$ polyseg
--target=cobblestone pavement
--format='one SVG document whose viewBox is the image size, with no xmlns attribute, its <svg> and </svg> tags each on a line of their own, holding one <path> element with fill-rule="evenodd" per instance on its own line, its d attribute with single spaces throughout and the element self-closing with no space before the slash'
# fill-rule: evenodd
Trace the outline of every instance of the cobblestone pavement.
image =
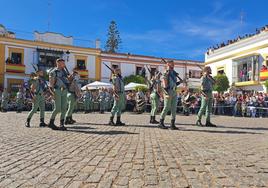
<svg viewBox="0 0 268 188">
<path fill-rule="evenodd" d="M 122 119 L 128 124 L 127 126 L 113 127 L 105 125 L 109 118 L 109 114 L 75 114 L 74 117 L 79 123 L 68 127 L 68 131 L 53 131 L 48 128 L 38 128 L 38 113 L 34 117 L 31 128 L 24 127 L 26 113 L 18 114 L 12 112 L 8 113 L 0 113 L 0 187 L 101 187 L 105 188 L 114 187 L 197 187 L 268 187 L 268 119 L 257 119 L 213 116 L 213 122 L 220 126 L 216 128 L 206 128 L 192 126 L 195 121 L 195 116 L 186 117 L 177 115 L 177 125 L 181 129 L 176 131 L 159 129 L 154 125 L 148 125 L 149 115 L 123 114 Z M 166 122 L 171 122 L 167 117 Z"/>
</svg>

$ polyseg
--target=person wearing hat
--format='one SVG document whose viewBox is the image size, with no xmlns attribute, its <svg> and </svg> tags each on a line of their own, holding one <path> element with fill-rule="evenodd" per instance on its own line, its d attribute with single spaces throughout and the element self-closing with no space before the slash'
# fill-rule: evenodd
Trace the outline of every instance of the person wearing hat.
<svg viewBox="0 0 268 188">
<path fill-rule="evenodd" d="M 24 98 L 23 89 L 21 88 L 19 88 L 19 90 L 16 94 L 16 99 L 17 109 L 17 113 L 21 113 L 23 108 Z"/>
<path fill-rule="evenodd" d="M 32 108 L 30 112 L 28 113 L 27 120 L 25 124 L 26 127 L 30 127 L 30 123 L 31 119 L 34 114 L 38 109 L 39 107 L 40 113 L 40 122 L 39 126 L 42 127 L 43 127 L 47 126 L 44 121 L 45 113 L 45 100 L 44 93 L 47 88 L 46 87 L 46 82 L 43 77 L 44 75 L 43 71 L 39 70 L 36 74 L 36 77 L 33 78 L 32 76 L 31 80 L 30 91 L 32 99 Z"/>
<path fill-rule="evenodd" d="M 61 58 L 56 60 L 56 67 L 50 71 L 49 76 L 49 81 L 51 90 L 54 92 L 54 96 L 53 96 L 55 101 L 54 104 L 54 108 L 51 116 L 49 125 L 47 126 L 54 130 L 67 130 L 67 129 L 64 125 L 64 121 L 66 113 L 67 105 L 67 96 L 69 84 L 69 80 L 68 79 L 69 75 L 65 69 L 65 63 L 64 59 L 61 59 Z M 60 127 L 57 127 L 54 123 L 56 117 L 58 113 L 61 113 L 60 118 Z"/>
<path fill-rule="evenodd" d="M 84 109 L 85 113 L 84 111 L 85 114 L 90 112 L 92 109 L 92 93 L 90 92 L 88 87 L 86 87 L 86 90 L 83 95 Z"/>
<path fill-rule="evenodd" d="M 161 90 L 161 82 L 160 80 L 161 74 L 160 72 L 156 72 L 156 73 L 152 78 L 150 82 L 150 87 L 151 93 L 150 97 L 151 101 L 151 110 L 150 123 L 153 124 L 157 124 L 160 122 L 156 121 L 156 115 L 159 105 L 160 98 L 162 97 Z"/>
<path fill-rule="evenodd" d="M 98 98 L 100 113 L 103 114 L 105 110 L 105 102 L 106 94 L 104 88 L 100 88 L 99 91 Z"/>
<path fill-rule="evenodd" d="M 178 129 L 175 125 L 176 114 L 177 104 L 177 86 L 180 84 L 181 80 L 179 81 L 177 81 L 178 74 L 174 69 L 174 62 L 172 61 L 167 61 L 166 64 L 167 68 L 164 74 L 163 75 L 164 103 L 164 107 L 160 116 L 160 119 L 159 128 L 163 129 L 167 129 L 168 128 L 164 125 L 164 121 L 168 111 L 171 111 L 171 116 L 172 116 L 171 120 L 171 124 L 170 129 L 174 130 Z"/>
<path fill-rule="evenodd" d="M 7 112 L 8 107 L 9 95 L 6 88 L 5 87 L 2 93 L 1 106 L 2 113 L 3 112 Z"/>
<path fill-rule="evenodd" d="M 72 115 L 74 110 L 75 104 L 77 101 L 81 96 L 80 88 L 79 87 L 77 82 L 79 81 L 79 77 L 78 72 L 74 71 L 72 75 L 69 78 L 70 83 L 68 91 L 67 98 L 68 109 L 66 113 L 65 122 L 66 126 L 68 124 L 73 124 L 77 122 L 74 119 L 73 121 Z"/>
<path fill-rule="evenodd" d="M 125 124 L 121 122 L 121 117 L 122 109 L 124 108 L 125 104 L 125 99 L 124 84 L 122 79 L 121 72 L 119 68 L 116 68 L 113 73 L 111 77 L 111 80 L 113 85 L 114 103 L 111 111 L 111 115 L 110 120 L 108 124 L 113 126 L 116 125 L 122 126 L 125 125 Z M 117 116 L 117 119 L 115 124 L 113 120 L 115 115 Z"/>
<path fill-rule="evenodd" d="M 203 74 L 201 78 L 201 95 L 202 93 L 201 105 L 200 109 L 198 113 L 196 125 L 199 126 L 203 126 L 201 122 L 202 116 L 205 112 L 206 122 L 205 126 L 212 127 L 216 127 L 216 125 L 212 124 L 210 120 L 210 114 L 212 110 L 213 96 L 212 94 L 213 86 L 216 82 L 211 76 L 211 69 L 209 66 L 205 66 L 207 67 L 204 67 Z"/>
</svg>

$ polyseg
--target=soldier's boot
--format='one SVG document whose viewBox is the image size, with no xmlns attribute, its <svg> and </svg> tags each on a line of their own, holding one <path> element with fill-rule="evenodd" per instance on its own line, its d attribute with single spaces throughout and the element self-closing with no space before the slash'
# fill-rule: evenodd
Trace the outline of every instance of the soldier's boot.
<svg viewBox="0 0 268 188">
<path fill-rule="evenodd" d="M 77 122 L 72 118 L 72 114 L 70 117 L 70 119 L 72 123 L 73 124 Z"/>
<path fill-rule="evenodd" d="M 126 124 L 121 122 L 121 118 L 122 117 L 118 116 L 116 121 L 116 125 L 123 126 Z"/>
<path fill-rule="evenodd" d="M 60 130 L 64 131 L 68 129 L 64 126 L 64 119 L 61 119 L 60 121 L 60 125 L 59 130 Z"/>
<path fill-rule="evenodd" d="M 154 115 L 153 117 L 152 115 L 152 122 L 150 123 L 155 124 L 159 124 L 158 120 L 157 122 Z"/>
<path fill-rule="evenodd" d="M 71 124 L 70 119 L 70 117 L 66 117 L 65 120 L 64 124 L 65 122 L 65 125 Z"/>
<path fill-rule="evenodd" d="M 216 125 L 210 122 L 206 122 L 205 126 L 210 127 L 216 127 Z"/>
<path fill-rule="evenodd" d="M 30 120 L 32 119 L 28 118 L 27 119 L 25 123 L 25 126 L 28 127 L 30 127 Z"/>
<path fill-rule="evenodd" d="M 178 130 L 178 129 L 175 125 L 175 119 L 173 119 L 172 118 L 171 123 L 170 129 L 173 130 Z"/>
<path fill-rule="evenodd" d="M 86 110 L 85 109 L 84 114 L 87 114 L 88 112 L 88 110 Z"/>
<path fill-rule="evenodd" d="M 162 129 L 167 129 L 167 128 L 164 124 L 164 119 L 160 119 L 160 121 L 158 127 Z"/>
<path fill-rule="evenodd" d="M 152 121 L 153 116 L 150 116 L 150 121 L 151 125 L 152 123 L 153 119 Z"/>
<path fill-rule="evenodd" d="M 39 127 L 44 127 L 49 126 L 44 122 L 44 118 L 40 118 L 40 122 Z"/>
<path fill-rule="evenodd" d="M 113 120 L 115 118 L 112 116 L 111 115 L 109 123 L 108 124 L 108 125 L 115 126 L 115 124 Z"/>
<path fill-rule="evenodd" d="M 202 120 L 197 120 L 195 125 L 198 126 L 203 126 L 202 122 L 200 121 Z"/>
<path fill-rule="evenodd" d="M 59 129 L 54 123 L 55 119 L 50 119 L 50 121 L 48 127 L 52 129 L 53 130 L 59 130 Z"/>
</svg>

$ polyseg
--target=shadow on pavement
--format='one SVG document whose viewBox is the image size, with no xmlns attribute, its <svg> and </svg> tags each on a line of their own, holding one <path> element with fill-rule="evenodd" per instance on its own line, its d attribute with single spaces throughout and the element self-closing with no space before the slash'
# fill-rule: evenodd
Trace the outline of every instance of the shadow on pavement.
<svg viewBox="0 0 268 188">
<path fill-rule="evenodd" d="M 106 131 L 94 131 L 78 130 L 72 130 L 68 129 L 67 132 L 74 132 L 78 133 L 91 134 L 107 135 L 113 135 L 128 134 L 138 134 L 140 133 L 136 133 L 124 131 L 118 131 L 114 130 Z"/>
<path fill-rule="evenodd" d="M 207 130 L 201 129 L 180 129 L 180 131 L 184 131 L 195 132 L 200 132 L 211 133 L 215 133 L 230 134 L 264 134 L 262 133 L 251 132 L 241 131 L 234 131 L 228 130 L 224 131 L 223 129 L 223 131 L 217 130 L 211 130 L 205 129 Z M 206 128 L 205 126 L 204 128 Z"/>
<path fill-rule="evenodd" d="M 268 130 L 268 128 L 262 127 L 236 127 L 222 126 L 217 126 L 220 128 L 225 128 L 236 129 L 251 130 Z"/>
<path fill-rule="evenodd" d="M 73 125 L 71 126 L 67 126 L 67 128 L 74 129 L 79 129 L 77 130 L 82 129 L 82 130 L 85 129 L 96 129 L 91 127 L 86 126 L 82 126 L 78 125 L 77 126 Z"/>
</svg>

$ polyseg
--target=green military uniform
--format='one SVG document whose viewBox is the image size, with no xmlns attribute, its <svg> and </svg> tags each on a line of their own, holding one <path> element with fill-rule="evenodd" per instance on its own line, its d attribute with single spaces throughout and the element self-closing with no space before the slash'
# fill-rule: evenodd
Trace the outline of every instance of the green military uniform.
<svg viewBox="0 0 268 188">
<path fill-rule="evenodd" d="M 50 120 L 49 128 L 50 127 L 53 129 L 57 130 L 57 128 L 54 123 L 56 116 L 59 113 L 61 113 L 60 118 L 60 129 L 62 130 L 66 130 L 66 128 L 64 126 L 64 119 L 66 114 L 67 108 L 67 97 L 69 82 L 67 78 L 68 75 L 67 74 L 65 70 L 57 68 L 54 68 L 51 72 L 50 70 L 49 77 L 50 83 L 52 83 L 52 86 L 51 86 L 54 91 L 54 98 L 55 100 L 54 107 Z"/>
<path fill-rule="evenodd" d="M 9 97 L 8 93 L 5 89 L 2 93 L 2 99 L 1 106 L 2 112 L 6 112 L 8 107 L 8 103 Z"/>
<path fill-rule="evenodd" d="M 70 85 L 69 88 L 67 96 L 67 101 L 68 109 L 66 113 L 65 122 L 65 124 L 72 124 L 76 122 L 77 121 L 73 120 L 72 115 L 75 108 L 75 104 L 77 103 L 77 100 L 80 96 L 80 89 L 76 81 L 77 80 L 73 80 Z"/>
<path fill-rule="evenodd" d="M 163 89 L 165 90 L 164 95 L 164 107 L 160 116 L 160 122 L 159 127 L 165 129 L 164 120 L 169 110 L 170 112 L 171 110 L 171 129 L 177 129 L 175 126 L 176 113 L 177 105 L 177 92 L 176 90 L 179 83 L 178 81 L 177 83 L 177 73 L 173 70 L 167 70 L 163 75 L 163 79 L 167 81 L 167 87 Z"/>
<path fill-rule="evenodd" d="M 90 113 L 88 112 L 92 111 L 92 94 L 88 91 L 86 91 L 83 96 L 84 107 L 85 113 Z"/>
<path fill-rule="evenodd" d="M 115 89 L 114 93 L 114 103 L 111 111 L 111 115 L 109 125 L 125 125 L 125 124 L 121 122 L 121 117 L 122 109 L 124 108 L 125 104 L 125 99 L 124 84 L 121 77 L 117 75 L 114 74 L 112 77 L 112 84 L 113 84 Z M 113 119 L 116 114 L 117 118 L 116 124 L 113 123 Z"/>
<path fill-rule="evenodd" d="M 106 104 L 105 103 L 106 93 L 102 90 L 100 90 L 98 97 L 100 109 L 100 113 L 104 113 Z"/>
<path fill-rule="evenodd" d="M 197 124 L 200 123 L 199 125 L 202 125 L 201 122 L 202 115 L 205 113 L 206 121 L 206 125 L 211 126 L 209 125 L 214 125 L 210 123 L 210 114 L 212 110 L 213 97 L 212 93 L 213 85 L 213 80 L 207 76 L 202 76 L 201 79 L 201 89 L 203 93 L 207 96 L 207 100 L 206 97 L 202 95 L 201 104 L 201 105 L 200 109 L 198 113 L 198 117 Z"/>
<path fill-rule="evenodd" d="M 45 122 L 44 124 L 45 108 L 45 100 L 44 93 L 47 88 L 46 87 L 46 81 L 40 77 L 34 80 L 31 80 L 31 85 L 33 85 L 34 91 L 33 93 L 32 91 L 33 101 L 32 108 L 27 117 L 27 121 L 25 125 L 26 127 L 30 127 L 30 121 L 35 112 L 38 110 L 39 107 L 40 113 L 40 122 L 39 126 L 42 127 L 46 126 Z"/>
<path fill-rule="evenodd" d="M 17 109 L 17 113 L 20 113 L 21 112 L 23 108 L 24 98 L 22 91 L 18 91 L 16 95 L 16 99 Z"/>
<path fill-rule="evenodd" d="M 151 114 L 150 123 L 154 124 L 158 124 L 160 122 L 157 122 L 155 118 L 159 105 L 160 97 L 158 91 L 158 90 L 161 86 L 161 81 L 157 79 L 152 79 L 150 85 L 151 83 L 151 88 L 152 92 L 150 96 L 151 102 Z"/>
</svg>

